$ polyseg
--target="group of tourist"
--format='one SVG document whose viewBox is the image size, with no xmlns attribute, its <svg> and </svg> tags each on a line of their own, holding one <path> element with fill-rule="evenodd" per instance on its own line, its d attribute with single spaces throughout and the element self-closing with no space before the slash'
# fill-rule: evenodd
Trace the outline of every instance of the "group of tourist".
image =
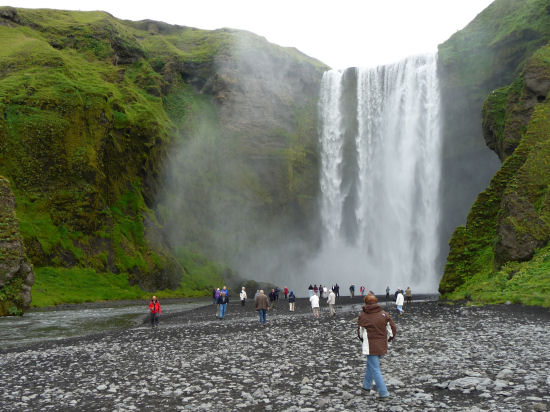
<svg viewBox="0 0 550 412">
<path fill-rule="evenodd" d="M 380 400 L 389 399 L 389 394 L 380 370 L 380 357 L 387 353 L 388 345 L 395 337 L 397 332 L 396 326 L 390 315 L 383 310 L 373 292 L 369 291 L 364 298 L 364 305 L 358 318 L 357 329 L 357 336 L 362 342 L 362 352 L 366 357 L 366 370 L 361 389 L 370 393 L 374 382 L 376 386 Z M 309 286 L 310 295 L 309 299 L 314 318 L 319 318 L 320 298 L 326 296 L 331 318 L 335 315 L 335 305 L 337 294 L 339 288 L 337 284 L 329 290 L 321 285 Z M 268 296 L 261 290 L 257 290 L 254 297 L 255 309 L 259 315 L 259 327 L 265 327 L 267 320 L 267 312 L 274 309 L 280 290 L 273 288 Z M 225 285 L 221 290 L 218 288 L 213 290 L 212 296 L 213 302 L 216 306 L 216 315 L 219 320 L 224 318 L 229 300 L 229 291 Z M 397 289 L 394 296 L 399 317 L 403 315 L 403 302 L 412 302 L 412 291 L 408 286 L 404 293 L 402 289 Z M 154 295 L 149 305 L 152 328 L 158 328 L 159 318 L 161 311 L 160 303 Z M 282 293 L 289 304 L 289 311 L 294 312 L 296 297 L 293 291 L 285 287 Z M 243 286 L 239 295 L 242 307 L 246 304 L 247 296 L 246 290 Z M 350 293 L 353 298 L 354 285 L 350 285 Z M 386 289 L 386 298 L 388 299 L 390 290 L 388 285 Z M 360 290 L 362 296 L 365 292 L 365 287 L 361 285 Z"/>
<path fill-rule="evenodd" d="M 318 287 L 317 284 L 312 285 L 311 283 L 308 288 L 309 297 L 310 297 L 314 294 L 315 294 L 319 293 L 319 297 L 322 298 L 326 296 L 328 296 L 329 290 L 326 286 L 322 286 L 320 283 Z M 334 292 L 335 296 L 338 297 L 339 295 L 339 291 L 340 287 L 337 283 L 331 287 L 330 291 Z"/>
</svg>

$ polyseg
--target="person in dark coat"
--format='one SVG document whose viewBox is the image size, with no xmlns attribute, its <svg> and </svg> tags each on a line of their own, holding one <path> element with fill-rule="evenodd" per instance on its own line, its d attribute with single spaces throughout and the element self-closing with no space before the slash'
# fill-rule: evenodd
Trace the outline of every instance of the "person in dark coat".
<svg viewBox="0 0 550 412">
<path fill-rule="evenodd" d="M 359 317 L 357 331 L 359 339 L 363 342 L 362 353 L 367 356 L 366 370 L 363 382 L 363 389 L 370 392 L 374 380 L 381 400 L 387 399 L 389 394 L 380 370 L 380 356 L 385 355 L 388 349 L 388 342 L 393 340 L 397 332 L 395 323 L 387 312 L 383 311 L 374 295 L 367 295 L 364 300 L 365 304 Z"/>
<path fill-rule="evenodd" d="M 274 309 L 275 303 L 275 302 L 277 299 L 277 295 L 275 289 L 272 289 L 268 296 L 269 296 L 269 310 L 270 310 Z"/>
<path fill-rule="evenodd" d="M 260 290 L 258 294 L 255 299 L 255 309 L 258 311 L 259 315 L 259 321 L 260 327 L 264 327 L 267 321 L 268 299 L 263 290 Z"/>
<path fill-rule="evenodd" d="M 291 289 L 289 296 L 288 295 L 289 307 L 289 311 L 295 311 L 295 300 L 296 298 L 294 293 Z"/>
<path fill-rule="evenodd" d="M 223 319 L 226 313 L 227 306 L 228 302 L 228 297 L 223 290 L 221 292 L 218 298 L 219 310 L 219 320 Z"/>
</svg>

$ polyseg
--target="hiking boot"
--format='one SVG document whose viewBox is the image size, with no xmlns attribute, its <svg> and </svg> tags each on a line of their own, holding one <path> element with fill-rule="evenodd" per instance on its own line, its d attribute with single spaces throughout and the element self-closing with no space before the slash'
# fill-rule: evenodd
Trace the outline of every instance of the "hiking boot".
<svg viewBox="0 0 550 412">
<path fill-rule="evenodd" d="M 380 397 L 378 397 L 378 400 L 384 402 L 389 400 L 390 398 L 389 394 L 388 396 Z"/>
</svg>

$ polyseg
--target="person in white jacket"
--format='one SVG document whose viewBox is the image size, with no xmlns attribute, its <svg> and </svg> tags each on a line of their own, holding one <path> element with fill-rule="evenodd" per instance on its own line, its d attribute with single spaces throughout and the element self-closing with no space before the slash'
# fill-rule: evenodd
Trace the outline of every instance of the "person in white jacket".
<svg viewBox="0 0 550 412">
<path fill-rule="evenodd" d="M 242 287 L 242 289 L 240 293 L 240 297 L 242 306 L 244 306 L 247 298 L 247 296 L 246 292 L 245 287 Z"/>
<path fill-rule="evenodd" d="M 336 295 L 332 289 L 329 292 L 327 302 L 329 306 L 330 312 L 330 316 L 334 316 L 335 314 L 335 310 L 334 308 Z"/>
<path fill-rule="evenodd" d="M 314 317 L 317 318 L 319 317 L 319 297 L 315 294 L 313 294 L 310 298 L 311 305 L 313 312 Z"/>
<path fill-rule="evenodd" d="M 396 304 L 397 310 L 399 315 L 402 315 L 404 312 L 402 306 L 403 308 L 404 301 L 404 297 L 401 289 L 399 289 L 398 294 L 396 300 Z"/>
</svg>

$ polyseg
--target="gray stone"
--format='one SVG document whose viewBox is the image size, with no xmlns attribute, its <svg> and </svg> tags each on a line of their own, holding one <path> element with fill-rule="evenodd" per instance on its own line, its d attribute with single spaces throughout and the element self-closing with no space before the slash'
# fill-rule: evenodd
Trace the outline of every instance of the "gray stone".
<svg viewBox="0 0 550 412">
<path fill-rule="evenodd" d="M 514 373 L 509 369 L 503 369 L 496 375 L 497 379 L 502 379 L 510 377 L 514 375 Z"/>
</svg>

